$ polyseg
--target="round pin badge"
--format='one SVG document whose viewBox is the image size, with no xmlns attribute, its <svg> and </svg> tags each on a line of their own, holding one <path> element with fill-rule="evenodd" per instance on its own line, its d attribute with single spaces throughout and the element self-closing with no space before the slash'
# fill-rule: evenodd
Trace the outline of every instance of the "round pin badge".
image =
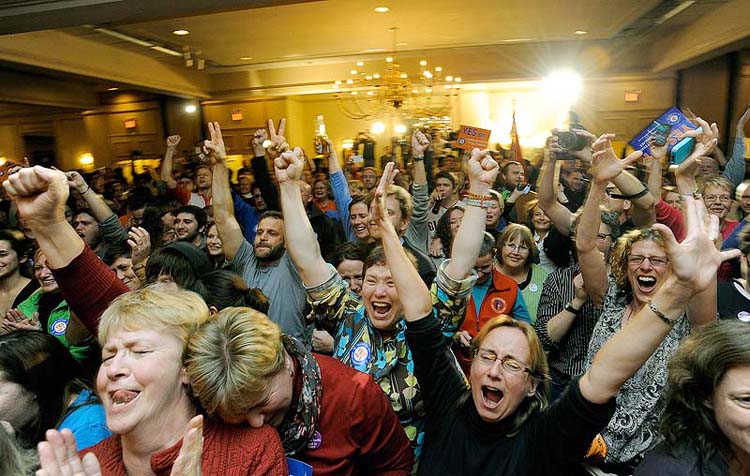
<svg viewBox="0 0 750 476">
<path fill-rule="evenodd" d="M 67 327 L 68 323 L 66 319 L 61 318 L 52 322 L 49 327 L 51 334 L 55 336 L 63 336 L 66 332 Z"/>
<path fill-rule="evenodd" d="M 316 430 L 307 445 L 308 449 L 315 449 L 319 448 L 322 444 L 322 436 L 319 431 Z"/>
<path fill-rule="evenodd" d="M 534 283 L 531 283 L 529 286 L 529 291 L 534 293 L 538 291 L 539 290 L 538 286 Z"/>
<path fill-rule="evenodd" d="M 363 366 L 368 364 L 370 360 L 371 354 L 371 349 L 369 344 L 365 342 L 358 342 L 352 349 L 350 353 L 350 359 L 353 364 L 357 366 Z"/>
<path fill-rule="evenodd" d="M 737 315 L 737 317 L 740 321 L 745 322 L 750 322 L 750 312 L 744 311 L 740 311 Z"/>
</svg>

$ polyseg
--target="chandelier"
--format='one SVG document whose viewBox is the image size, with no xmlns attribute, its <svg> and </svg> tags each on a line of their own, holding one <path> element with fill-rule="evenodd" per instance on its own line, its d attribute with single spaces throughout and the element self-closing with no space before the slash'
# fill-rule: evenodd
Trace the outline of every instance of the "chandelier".
<svg viewBox="0 0 750 476">
<path fill-rule="evenodd" d="M 351 76 L 344 80 L 336 80 L 332 86 L 335 97 L 343 114 L 352 119 L 369 119 L 396 113 L 407 118 L 414 119 L 450 115 L 451 97 L 457 96 L 463 78 L 444 74 L 442 66 L 428 68 L 426 59 L 419 62 L 419 73 L 411 78 L 392 55 L 385 59 L 385 69 L 382 73 L 378 71 L 368 72 L 357 69 L 350 70 Z M 356 62 L 357 68 L 365 67 L 365 62 Z M 390 28 L 394 34 L 397 28 Z"/>
</svg>

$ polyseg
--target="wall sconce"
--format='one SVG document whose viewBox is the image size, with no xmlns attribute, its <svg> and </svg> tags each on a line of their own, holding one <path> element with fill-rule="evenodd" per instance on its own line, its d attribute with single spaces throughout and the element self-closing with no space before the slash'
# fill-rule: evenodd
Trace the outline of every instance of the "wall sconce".
<svg viewBox="0 0 750 476">
<path fill-rule="evenodd" d="M 243 119 L 243 114 L 240 110 L 236 110 L 231 112 L 231 120 L 234 121 L 242 121 Z"/>
<path fill-rule="evenodd" d="M 632 90 L 626 90 L 625 93 L 625 97 L 624 95 L 625 102 L 638 102 L 642 90 L 636 89 Z"/>
<path fill-rule="evenodd" d="M 93 164 L 94 162 L 94 158 L 92 154 L 90 153 L 85 153 L 80 156 L 79 161 L 81 165 L 85 166 L 89 166 Z"/>
<path fill-rule="evenodd" d="M 137 127 L 137 123 L 136 119 L 126 119 L 128 120 L 124 121 L 124 125 L 125 129 L 129 131 L 134 129 Z"/>
</svg>

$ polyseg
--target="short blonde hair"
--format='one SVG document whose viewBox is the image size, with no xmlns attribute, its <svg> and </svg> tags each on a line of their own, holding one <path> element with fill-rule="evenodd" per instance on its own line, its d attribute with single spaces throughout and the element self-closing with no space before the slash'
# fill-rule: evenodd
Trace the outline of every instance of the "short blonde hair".
<svg viewBox="0 0 750 476">
<path fill-rule="evenodd" d="M 202 327 L 189 340 L 186 367 L 194 395 L 209 414 L 217 413 L 225 419 L 237 418 L 247 413 L 264 390 L 270 379 L 285 367 L 285 353 L 281 338 L 281 329 L 265 315 L 250 308 L 228 307 L 219 312 L 218 317 Z"/>
<path fill-rule="evenodd" d="M 105 344 L 110 333 L 117 329 L 124 329 L 132 331 L 145 329 L 156 330 L 165 330 L 172 333 L 181 341 L 184 353 L 189 336 L 208 320 L 210 315 L 207 305 L 199 295 L 191 291 L 183 290 L 173 290 L 167 291 L 152 287 L 147 287 L 123 294 L 114 300 L 101 316 L 98 332 L 98 338 L 101 345 Z"/>
</svg>

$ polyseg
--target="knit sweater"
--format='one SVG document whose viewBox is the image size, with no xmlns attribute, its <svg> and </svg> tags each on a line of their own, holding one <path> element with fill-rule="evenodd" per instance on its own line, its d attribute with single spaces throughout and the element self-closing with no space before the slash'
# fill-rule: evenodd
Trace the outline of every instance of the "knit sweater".
<svg viewBox="0 0 750 476">
<path fill-rule="evenodd" d="M 245 426 L 228 426 L 211 419 L 205 419 L 203 434 L 204 438 L 201 462 L 201 474 L 208 476 L 218 475 L 225 476 L 289 476 L 283 449 L 277 433 L 272 427 L 266 426 L 256 429 Z M 90 452 L 96 455 L 100 463 L 103 476 L 126 476 L 127 472 L 123 460 L 121 441 L 119 436 L 113 436 L 81 452 L 81 456 Z M 169 476 L 173 465 L 180 451 L 182 439 L 171 447 L 153 454 L 151 458 L 151 469 L 156 476 Z"/>
</svg>

